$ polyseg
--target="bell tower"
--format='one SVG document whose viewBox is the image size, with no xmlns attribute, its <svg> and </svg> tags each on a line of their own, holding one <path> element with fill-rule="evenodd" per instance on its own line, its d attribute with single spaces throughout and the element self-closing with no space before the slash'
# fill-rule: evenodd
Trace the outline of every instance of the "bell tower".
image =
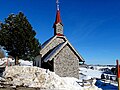
<svg viewBox="0 0 120 90">
<path fill-rule="evenodd" d="M 57 8 L 56 12 L 57 10 L 56 14 L 56 18 L 53 26 L 54 30 L 54 37 L 55 35 L 62 36 L 63 36 L 63 26 L 60 15 L 59 2 L 58 0 L 56 2 L 56 8 Z"/>
</svg>

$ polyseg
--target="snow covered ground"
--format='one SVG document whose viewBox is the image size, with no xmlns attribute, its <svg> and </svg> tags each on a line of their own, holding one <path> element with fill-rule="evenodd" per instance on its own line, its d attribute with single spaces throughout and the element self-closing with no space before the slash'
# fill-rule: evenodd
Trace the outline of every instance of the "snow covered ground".
<svg viewBox="0 0 120 90">
<path fill-rule="evenodd" d="M 79 70 L 80 75 L 80 79 L 79 80 L 75 78 L 71 77 L 60 77 L 53 72 L 51 72 L 48 70 L 32 66 L 32 62 L 27 61 L 23 60 L 19 60 L 20 64 L 20 66 L 10 66 L 6 68 L 4 73 L 3 74 L 1 78 L 0 76 L 0 82 L 4 82 L 6 84 L 10 84 L 14 86 L 19 86 L 36 87 L 45 88 L 49 89 L 66 90 L 117 90 L 117 83 L 115 82 L 111 82 L 107 80 L 106 81 L 98 80 L 99 79 L 101 78 L 101 74 L 104 72 L 99 70 L 106 68 L 110 68 L 111 70 L 111 67 L 107 67 L 101 66 L 103 67 L 98 66 L 80 67 L 80 72 Z M 3 65 L 5 62 L 5 66 L 8 61 L 9 65 L 10 63 L 14 63 L 14 60 L 13 60 L 9 58 L 2 58 L 4 59 L 0 59 L 0 65 Z M 89 81 L 88 82 L 83 85 L 83 80 Z M 117 77 L 114 75 L 107 74 L 110 76 L 112 76 Z M 89 68 L 92 67 L 94 68 Z M 91 82 L 92 79 L 92 84 Z M 107 75 L 106 73 L 105 75 Z M 97 81 L 96 79 L 97 78 Z"/>
<path fill-rule="evenodd" d="M 102 66 L 94 66 L 96 67 L 92 66 L 90 67 L 94 67 L 95 68 L 90 68 L 92 69 L 85 67 L 80 67 L 80 79 L 82 82 L 82 79 L 87 80 L 93 78 L 97 78 L 97 79 L 95 83 L 95 85 L 103 90 L 118 90 L 117 87 L 117 82 L 115 81 L 116 79 L 116 75 L 106 74 L 103 75 L 107 76 L 105 75 L 112 76 L 113 80 L 114 81 L 107 80 L 103 81 L 99 79 L 101 79 L 101 74 L 105 72 L 100 70 L 102 69 L 106 69 L 107 68 L 111 69 L 113 67 L 110 67 L 106 66 L 108 67 L 104 66 L 100 67 Z"/>
<path fill-rule="evenodd" d="M 82 68 L 81 66 L 80 70 L 79 74 L 80 72 L 80 80 L 82 79 L 86 79 L 85 80 L 87 79 L 96 78 L 101 78 L 102 71 L 89 69 L 87 68 Z"/>
</svg>

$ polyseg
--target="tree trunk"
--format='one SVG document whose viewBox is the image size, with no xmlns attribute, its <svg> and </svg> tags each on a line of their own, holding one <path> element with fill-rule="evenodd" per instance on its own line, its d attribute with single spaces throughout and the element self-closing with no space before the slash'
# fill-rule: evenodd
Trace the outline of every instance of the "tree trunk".
<svg viewBox="0 0 120 90">
<path fill-rule="evenodd" d="M 15 63 L 15 65 L 18 65 L 19 63 L 18 56 L 16 56 Z"/>
</svg>

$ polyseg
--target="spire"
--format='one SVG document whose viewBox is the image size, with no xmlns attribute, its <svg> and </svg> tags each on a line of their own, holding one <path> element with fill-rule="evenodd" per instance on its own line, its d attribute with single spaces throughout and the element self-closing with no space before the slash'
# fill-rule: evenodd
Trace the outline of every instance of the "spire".
<svg viewBox="0 0 120 90">
<path fill-rule="evenodd" d="M 60 16 L 59 1 L 57 0 L 56 1 L 56 7 L 57 11 L 56 14 L 56 18 L 53 26 L 54 30 L 54 35 L 63 36 L 63 27 L 62 22 Z"/>
<path fill-rule="evenodd" d="M 55 23 L 53 24 L 61 23 L 62 22 L 60 16 L 60 11 L 59 6 L 59 2 L 60 1 L 56 0 L 56 6 L 57 10 Z"/>
</svg>

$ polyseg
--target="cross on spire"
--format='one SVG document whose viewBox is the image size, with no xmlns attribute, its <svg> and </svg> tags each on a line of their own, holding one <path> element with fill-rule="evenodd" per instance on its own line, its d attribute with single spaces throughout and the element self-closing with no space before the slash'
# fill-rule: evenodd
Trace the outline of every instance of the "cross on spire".
<svg viewBox="0 0 120 90">
<path fill-rule="evenodd" d="M 59 0 L 56 0 L 57 9 L 59 12 Z"/>
<path fill-rule="evenodd" d="M 55 23 L 53 24 L 62 23 L 60 16 L 59 4 L 59 0 L 56 0 L 56 6 L 57 10 Z"/>
</svg>

